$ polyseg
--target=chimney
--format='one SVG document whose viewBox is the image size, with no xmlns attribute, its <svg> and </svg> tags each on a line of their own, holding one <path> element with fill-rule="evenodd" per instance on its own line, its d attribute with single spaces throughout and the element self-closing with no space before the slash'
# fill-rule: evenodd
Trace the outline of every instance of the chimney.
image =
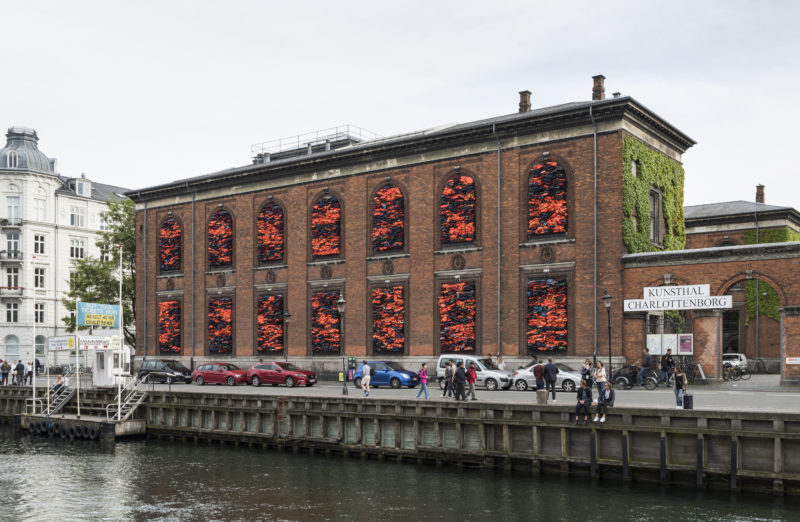
<svg viewBox="0 0 800 522">
<path fill-rule="evenodd" d="M 531 91 L 524 90 L 519 92 L 520 97 L 519 106 L 519 113 L 527 112 L 531 110 L 531 106 L 530 99 Z"/>
<path fill-rule="evenodd" d="M 605 93 L 604 84 L 605 76 L 601 75 L 593 76 L 592 100 L 605 100 Z"/>
<path fill-rule="evenodd" d="M 765 185 L 760 184 L 756 186 L 756 202 L 759 203 L 765 203 L 764 186 Z"/>
</svg>

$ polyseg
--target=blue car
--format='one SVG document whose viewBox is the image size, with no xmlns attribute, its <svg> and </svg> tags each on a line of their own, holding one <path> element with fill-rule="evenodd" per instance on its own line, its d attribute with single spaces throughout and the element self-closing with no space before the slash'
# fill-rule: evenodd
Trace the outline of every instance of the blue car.
<svg viewBox="0 0 800 522">
<path fill-rule="evenodd" d="M 396 389 L 403 387 L 415 388 L 419 383 L 419 377 L 417 373 L 404 369 L 401 364 L 390 361 L 368 361 L 371 371 L 370 387 L 389 386 Z M 356 388 L 360 388 L 363 374 L 363 363 L 361 363 L 353 376 L 353 382 Z"/>
</svg>

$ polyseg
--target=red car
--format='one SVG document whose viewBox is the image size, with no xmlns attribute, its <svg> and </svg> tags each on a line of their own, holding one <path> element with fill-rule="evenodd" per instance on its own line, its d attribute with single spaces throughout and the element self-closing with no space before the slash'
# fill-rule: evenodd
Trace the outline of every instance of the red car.
<svg viewBox="0 0 800 522">
<path fill-rule="evenodd" d="M 317 382 L 317 380 L 315 372 L 301 369 L 288 362 L 266 362 L 257 364 L 250 368 L 247 372 L 247 382 L 255 386 L 259 386 L 262 384 L 270 384 L 274 386 L 280 384 L 284 384 L 288 387 L 299 385 L 311 386 Z"/>
<path fill-rule="evenodd" d="M 192 381 L 199 385 L 210 384 L 226 384 L 230 386 L 238 384 L 246 384 L 248 380 L 248 372 L 240 369 L 236 365 L 229 363 L 211 363 L 198 366 L 192 373 Z"/>
</svg>

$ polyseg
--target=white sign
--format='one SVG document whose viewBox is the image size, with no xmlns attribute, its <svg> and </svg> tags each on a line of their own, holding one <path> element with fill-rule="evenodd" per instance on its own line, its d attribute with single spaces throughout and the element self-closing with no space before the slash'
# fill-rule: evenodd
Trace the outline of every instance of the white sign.
<svg viewBox="0 0 800 522">
<path fill-rule="evenodd" d="M 643 295 L 644 299 L 659 298 L 671 298 L 694 297 L 710 297 L 710 284 L 699 284 L 697 285 L 675 286 L 643 287 Z"/>
<path fill-rule="evenodd" d="M 79 348 L 83 350 L 94 349 L 108 349 L 110 344 L 110 340 L 108 337 L 88 336 L 79 336 L 78 344 Z"/>
<path fill-rule="evenodd" d="M 662 344 L 662 335 L 658 334 L 647 334 L 646 344 L 648 351 L 651 355 L 660 355 L 662 352 L 661 348 Z"/>
<path fill-rule="evenodd" d="M 795 365 L 800 364 L 800 357 L 786 357 L 785 360 L 785 364 L 790 365 Z"/>
<path fill-rule="evenodd" d="M 49 351 L 58 351 L 73 350 L 75 345 L 74 344 L 74 336 L 60 336 L 56 337 L 48 337 Z"/>
<path fill-rule="evenodd" d="M 113 349 L 117 349 L 121 348 L 120 336 L 118 335 L 114 335 L 110 337 L 110 347 Z"/>
<path fill-rule="evenodd" d="M 698 297 L 666 297 L 647 299 L 636 299 L 624 300 L 624 312 L 640 312 L 674 310 L 713 309 L 723 309 L 732 308 L 732 296 L 700 296 Z"/>
</svg>

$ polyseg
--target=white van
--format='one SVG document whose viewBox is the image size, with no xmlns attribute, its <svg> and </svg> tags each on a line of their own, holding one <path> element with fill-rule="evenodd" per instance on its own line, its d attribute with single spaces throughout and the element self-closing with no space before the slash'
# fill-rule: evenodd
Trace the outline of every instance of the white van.
<svg viewBox="0 0 800 522">
<path fill-rule="evenodd" d="M 492 391 L 499 389 L 509 389 L 513 383 L 511 371 L 498 369 L 496 365 L 487 356 L 459 354 L 443 354 L 439 356 L 436 369 L 436 374 L 441 389 L 444 390 L 445 386 L 444 378 L 445 370 L 445 362 L 452 361 L 455 365 L 462 361 L 465 366 L 465 370 L 469 368 L 470 363 L 474 363 L 477 377 L 476 386 Z"/>
</svg>

